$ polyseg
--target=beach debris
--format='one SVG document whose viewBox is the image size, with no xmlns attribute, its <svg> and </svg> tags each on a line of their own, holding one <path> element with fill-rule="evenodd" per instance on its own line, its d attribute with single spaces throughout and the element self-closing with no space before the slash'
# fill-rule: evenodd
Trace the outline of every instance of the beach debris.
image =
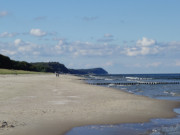
<svg viewBox="0 0 180 135">
<path fill-rule="evenodd" d="M 2 121 L 1 127 L 3 128 L 9 125 L 7 123 L 5 120 L 3 123 Z"/>
<path fill-rule="evenodd" d="M 14 128 L 15 127 L 12 123 L 5 121 L 0 121 L 0 128 Z"/>
</svg>

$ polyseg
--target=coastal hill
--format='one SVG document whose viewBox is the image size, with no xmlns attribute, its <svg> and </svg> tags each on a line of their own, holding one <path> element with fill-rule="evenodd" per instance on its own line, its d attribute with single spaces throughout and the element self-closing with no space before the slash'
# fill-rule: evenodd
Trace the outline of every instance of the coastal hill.
<svg viewBox="0 0 180 135">
<path fill-rule="evenodd" d="M 90 69 L 69 69 L 72 74 L 108 74 L 108 72 L 102 68 L 94 68 Z"/>
<path fill-rule="evenodd" d="M 23 70 L 28 71 L 45 72 L 53 72 L 51 73 L 58 72 L 64 73 L 77 74 L 107 74 L 109 73 L 102 68 L 83 69 L 68 69 L 65 65 L 58 62 L 43 62 L 29 63 L 25 61 L 18 61 L 12 60 L 8 57 L 0 54 L 0 68 L 8 69 Z"/>
</svg>

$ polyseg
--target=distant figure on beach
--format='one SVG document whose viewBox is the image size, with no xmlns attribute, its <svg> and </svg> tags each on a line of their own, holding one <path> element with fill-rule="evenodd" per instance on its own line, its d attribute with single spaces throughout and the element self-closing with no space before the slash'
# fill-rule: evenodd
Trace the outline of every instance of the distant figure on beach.
<svg viewBox="0 0 180 135">
<path fill-rule="evenodd" d="M 59 78 L 59 73 L 57 72 L 55 72 L 57 78 L 58 76 Z"/>
</svg>

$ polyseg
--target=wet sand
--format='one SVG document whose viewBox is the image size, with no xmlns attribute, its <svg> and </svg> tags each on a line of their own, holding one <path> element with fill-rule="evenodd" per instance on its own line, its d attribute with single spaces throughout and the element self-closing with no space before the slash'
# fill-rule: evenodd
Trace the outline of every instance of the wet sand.
<svg viewBox="0 0 180 135">
<path fill-rule="evenodd" d="M 139 96 L 113 89 L 86 84 L 77 77 L 69 75 L 62 75 L 58 78 L 53 75 L 0 75 L 0 135 L 64 135 L 68 131 L 74 127 L 87 125 L 108 124 L 133 123 L 138 122 L 146 122 L 153 118 L 168 118 L 175 117 L 176 113 L 173 112 L 173 108 L 179 107 L 180 103 L 175 101 L 169 101 L 152 99 L 147 97 Z"/>
</svg>

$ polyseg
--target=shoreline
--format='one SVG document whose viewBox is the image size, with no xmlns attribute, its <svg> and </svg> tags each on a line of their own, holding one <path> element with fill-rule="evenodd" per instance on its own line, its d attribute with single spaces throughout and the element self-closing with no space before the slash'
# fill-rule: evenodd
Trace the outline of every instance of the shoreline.
<svg viewBox="0 0 180 135">
<path fill-rule="evenodd" d="M 62 75 L 58 78 L 53 75 L 24 75 L 10 76 L 0 75 L 0 82 L 1 86 L 0 93 L 0 121 L 4 120 L 15 126 L 14 128 L 0 129 L 0 133 L 4 135 L 23 135 L 28 132 L 31 135 L 41 134 L 64 135 L 73 128 L 76 127 L 90 125 L 102 125 L 128 123 L 137 123 L 146 122 L 154 118 L 171 118 L 176 116 L 176 113 L 172 109 L 180 107 L 180 102 L 164 100 L 153 99 L 146 97 L 132 94 L 111 88 L 109 88 L 98 86 L 93 86 L 85 83 L 81 80 L 77 80 L 81 77 L 69 75 Z"/>
</svg>

